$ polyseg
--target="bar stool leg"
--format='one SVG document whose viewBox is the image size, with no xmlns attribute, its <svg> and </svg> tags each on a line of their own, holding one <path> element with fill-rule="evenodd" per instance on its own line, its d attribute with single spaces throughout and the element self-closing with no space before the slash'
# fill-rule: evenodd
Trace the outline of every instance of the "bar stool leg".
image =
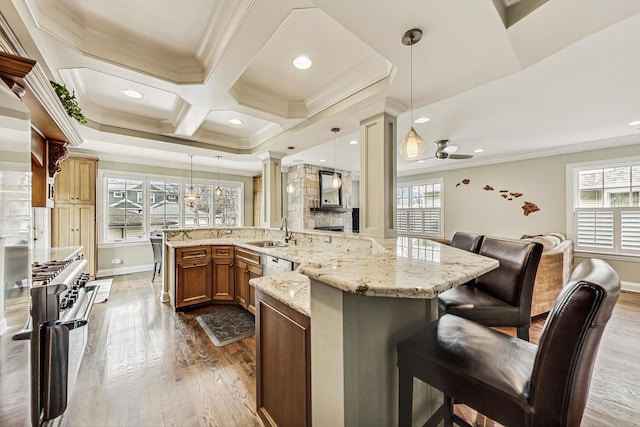
<svg viewBox="0 0 640 427">
<path fill-rule="evenodd" d="M 413 375 L 400 368 L 399 371 L 399 398 L 398 423 L 399 427 L 411 427 L 412 423 L 412 410 L 413 388 Z"/>
<path fill-rule="evenodd" d="M 517 337 L 526 341 L 529 341 L 529 327 L 518 327 L 517 330 Z"/>
</svg>

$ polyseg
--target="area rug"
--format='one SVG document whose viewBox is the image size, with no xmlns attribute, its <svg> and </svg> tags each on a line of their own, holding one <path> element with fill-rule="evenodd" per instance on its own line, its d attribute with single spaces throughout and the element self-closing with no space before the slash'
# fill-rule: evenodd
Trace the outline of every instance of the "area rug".
<svg viewBox="0 0 640 427">
<path fill-rule="evenodd" d="M 98 286 L 97 290 L 97 294 L 94 304 L 103 303 L 107 301 L 109 297 L 112 284 L 112 279 L 104 279 L 100 280 L 91 281 L 90 285 L 94 285 Z"/>
<path fill-rule="evenodd" d="M 242 339 L 246 338 L 255 334 L 255 320 L 252 314 L 240 308 L 231 308 L 201 315 L 196 318 L 198 322 L 216 346 L 220 347 Z"/>
</svg>

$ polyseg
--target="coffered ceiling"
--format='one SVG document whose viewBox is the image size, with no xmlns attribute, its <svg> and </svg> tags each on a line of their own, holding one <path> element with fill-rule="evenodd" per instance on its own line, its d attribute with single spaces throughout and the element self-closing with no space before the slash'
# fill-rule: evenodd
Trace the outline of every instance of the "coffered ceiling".
<svg viewBox="0 0 640 427">
<path fill-rule="evenodd" d="M 364 0 L 186 0 L 179 2 L 168 0 L 0 0 L 2 14 L 18 35 L 25 48 L 44 68 L 51 78 L 74 89 L 89 123 L 77 126 L 84 142 L 75 149 L 97 154 L 101 159 L 188 168 L 188 154 L 194 154 L 195 169 L 215 168 L 220 154 L 222 169 L 248 175 L 260 173 L 260 158 L 269 151 L 284 154 L 292 145 L 295 161 L 333 166 L 358 172 L 358 145 L 348 144 L 359 137 L 359 121 L 384 110 L 398 116 L 398 141 L 410 127 L 410 117 L 428 116 L 431 120 L 414 126 L 429 144 L 422 163 L 397 163 L 400 175 L 563 152 L 640 143 L 639 128 L 625 125 L 640 118 L 638 103 L 640 64 L 640 2 L 633 0 L 519 0 L 483 0 L 375 2 Z M 485 149 L 470 160 L 433 160 L 437 139 L 449 139 L 464 153 Z M 399 42 L 404 32 L 414 27 L 424 30 L 423 40 L 413 47 L 413 74 L 410 68 L 410 49 Z M 304 71 L 294 68 L 291 62 L 301 54 L 309 58 L 313 65 Z M 139 99 L 127 97 L 122 91 L 132 89 L 143 96 Z M 337 137 L 337 157 L 331 127 L 343 128 Z M 517 21 L 505 13 L 517 7 Z M 413 113 L 409 109 L 413 92 Z"/>
</svg>

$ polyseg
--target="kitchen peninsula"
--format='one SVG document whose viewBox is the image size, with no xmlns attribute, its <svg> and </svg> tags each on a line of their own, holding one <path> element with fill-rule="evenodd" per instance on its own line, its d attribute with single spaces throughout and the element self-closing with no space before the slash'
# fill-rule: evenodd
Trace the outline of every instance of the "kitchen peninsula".
<svg viewBox="0 0 640 427">
<path fill-rule="evenodd" d="M 437 314 L 433 300 L 438 294 L 497 267 L 497 261 L 424 239 L 378 239 L 333 233 L 310 232 L 292 232 L 296 244 L 274 247 L 252 247 L 249 243 L 255 241 L 280 241 L 283 237 L 283 231 L 255 228 L 235 229 L 177 230 L 165 231 L 164 270 L 163 301 L 170 301 L 170 291 L 175 285 L 175 253 L 177 249 L 206 245 L 230 245 L 247 248 L 299 264 L 298 271 L 251 280 L 259 291 L 310 318 L 311 402 L 312 425 L 395 425 L 397 418 L 397 370 L 395 364 L 395 345 Z M 425 387 L 415 393 L 425 395 L 433 405 L 416 409 L 428 412 L 436 403 Z"/>
</svg>

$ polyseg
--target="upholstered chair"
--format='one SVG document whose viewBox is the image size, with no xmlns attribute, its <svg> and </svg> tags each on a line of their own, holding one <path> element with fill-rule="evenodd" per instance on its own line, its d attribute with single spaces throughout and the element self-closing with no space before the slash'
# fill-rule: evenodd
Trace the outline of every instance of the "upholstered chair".
<svg viewBox="0 0 640 427">
<path fill-rule="evenodd" d="M 535 277 L 542 252 L 542 244 L 519 240 L 484 237 L 478 254 L 497 259 L 500 264 L 498 268 L 480 276 L 476 280 L 444 292 L 438 296 L 439 315 L 452 314 L 489 326 L 517 328 L 518 337 L 525 340 L 529 339 L 531 304 Z"/>
<path fill-rule="evenodd" d="M 501 424 L 509 426 L 579 426 L 586 404 L 593 368 L 601 338 L 620 292 L 620 281 L 617 274 L 605 261 L 590 259 L 579 264 L 549 314 L 537 345 L 506 335 L 463 318 L 447 314 L 398 344 L 399 390 L 399 427 L 410 426 L 412 419 L 413 377 L 418 379 L 444 392 L 444 403 L 424 425 L 434 426 L 444 419 L 446 427 L 453 423 L 465 426 L 469 425 L 453 413 L 453 401 L 465 404 Z"/>
<path fill-rule="evenodd" d="M 455 232 L 450 242 L 450 246 L 472 252 L 478 253 L 484 236 L 478 234 L 462 232 Z"/>
</svg>

